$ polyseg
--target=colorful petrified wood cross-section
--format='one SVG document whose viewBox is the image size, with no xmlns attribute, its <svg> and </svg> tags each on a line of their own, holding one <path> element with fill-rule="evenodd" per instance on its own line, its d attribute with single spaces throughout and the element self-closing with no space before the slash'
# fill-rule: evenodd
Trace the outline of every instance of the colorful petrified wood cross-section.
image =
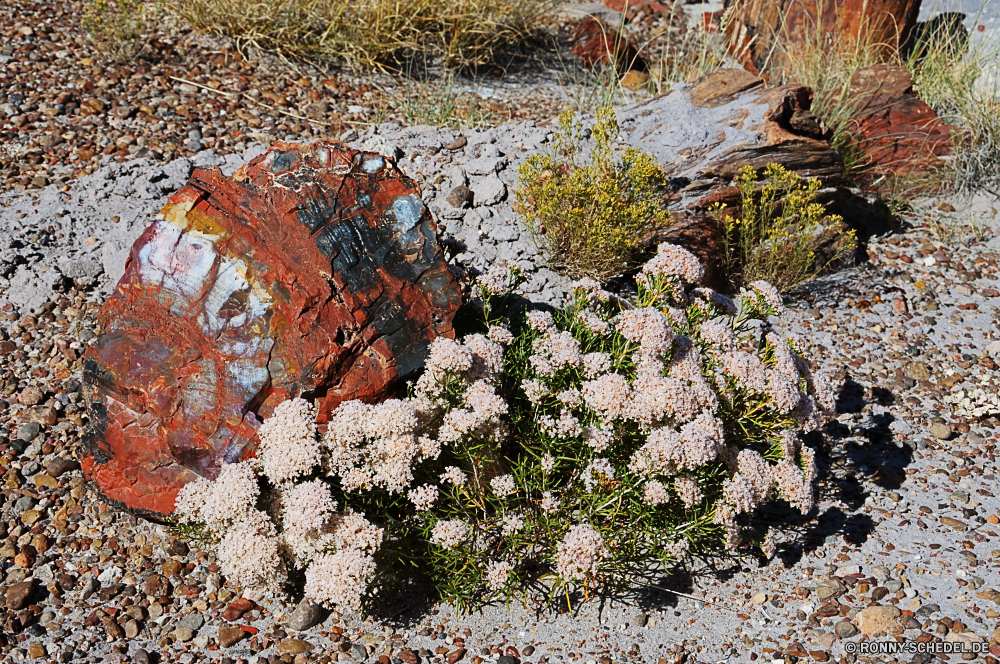
<svg viewBox="0 0 1000 664">
<path fill-rule="evenodd" d="M 257 425 L 279 402 L 297 395 L 315 399 L 323 422 L 338 403 L 354 398 L 372 401 L 387 396 L 421 367 L 430 341 L 439 335 L 453 336 L 452 320 L 462 298 L 435 239 L 435 227 L 415 184 L 382 155 L 352 151 L 340 144 L 322 142 L 306 145 L 279 143 L 228 179 L 217 169 L 195 171 L 186 187 L 174 195 L 135 243 L 116 291 L 100 310 L 100 336 L 85 356 L 85 376 L 91 387 L 91 425 L 85 440 L 84 470 L 109 500 L 149 515 L 171 513 L 178 488 L 198 476 L 215 477 L 222 466 L 254 455 Z"/>
</svg>

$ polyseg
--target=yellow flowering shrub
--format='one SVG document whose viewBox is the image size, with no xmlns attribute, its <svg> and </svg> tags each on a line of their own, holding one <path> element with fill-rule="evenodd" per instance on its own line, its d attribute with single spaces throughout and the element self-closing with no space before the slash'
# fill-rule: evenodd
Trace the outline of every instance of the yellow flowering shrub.
<svg viewBox="0 0 1000 664">
<path fill-rule="evenodd" d="M 535 243 L 545 252 L 550 267 L 567 276 L 604 279 L 621 274 L 642 247 L 652 239 L 652 231 L 667 226 L 671 218 L 663 202 L 668 178 L 650 154 L 628 147 L 618 160 L 612 147 L 620 131 L 611 107 L 601 107 L 591 131 L 593 142 L 588 165 L 577 164 L 585 137 L 582 122 L 576 120 L 572 110 L 559 115 L 560 130 L 550 150 L 533 155 L 518 169 L 519 185 L 515 194 L 515 209 L 522 215 Z"/>
<path fill-rule="evenodd" d="M 762 279 L 783 291 L 817 275 L 828 267 L 849 257 L 858 245 L 854 230 L 847 228 L 840 216 L 827 214 L 826 208 L 815 200 L 821 185 L 817 178 L 803 182 L 800 175 L 772 162 L 764 170 L 763 185 L 759 187 L 755 169 L 750 165 L 742 167 L 736 181 L 742 203 L 738 210 L 730 210 L 721 202 L 709 210 L 720 227 L 723 248 L 722 257 L 726 273 L 736 287 Z"/>
</svg>

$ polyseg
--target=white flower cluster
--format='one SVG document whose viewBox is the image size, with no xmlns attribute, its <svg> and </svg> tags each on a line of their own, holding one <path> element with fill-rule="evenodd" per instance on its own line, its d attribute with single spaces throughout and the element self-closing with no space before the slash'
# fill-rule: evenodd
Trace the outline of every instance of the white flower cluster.
<svg viewBox="0 0 1000 664">
<path fill-rule="evenodd" d="M 599 532 L 589 524 L 579 524 L 570 528 L 558 545 L 555 558 L 556 572 L 564 581 L 584 581 L 592 578 L 599 573 L 601 562 L 609 556 L 608 552 L 603 539 Z"/>
<path fill-rule="evenodd" d="M 375 574 L 374 553 L 382 541 L 383 531 L 349 510 L 339 514 L 328 484 L 321 479 L 296 482 L 300 477 L 311 474 L 323 464 L 324 447 L 317 438 L 314 408 L 302 399 L 293 399 L 280 404 L 260 428 L 260 460 L 225 465 L 215 480 L 201 479 L 182 487 L 175 504 L 176 512 L 183 522 L 201 525 L 221 538 L 216 551 L 223 574 L 232 582 L 249 589 L 265 592 L 278 590 L 286 580 L 285 559 L 305 568 L 306 595 L 317 601 L 355 609 Z M 255 509 L 260 493 L 258 471 L 274 485 L 280 498 L 280 532 L 267 513 Z M 412 425 L 396 410 L 377 412 L 365 425 L 398 435 Z"/>
</svg>

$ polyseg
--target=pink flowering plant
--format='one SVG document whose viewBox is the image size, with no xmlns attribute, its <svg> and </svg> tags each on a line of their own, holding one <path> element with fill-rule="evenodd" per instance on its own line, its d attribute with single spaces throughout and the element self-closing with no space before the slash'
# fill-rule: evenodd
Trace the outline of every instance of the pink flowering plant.
<svg viewBox="0 0 1000 664">
<path fill-rule="evenodd" d="M 795 343 L 770 331 L 767 318 L 783 314 L 781 295 L 766 282 L 753 282 L 732 299 L 698 285 L 704 273 L 695 256 L 680 247 L 664 243 L 636 278 L 636 296 L 626 301 L 586 278 L 575 284 L 571 301 L 558 312 L 526 308 L 516 293 L 522 277 L 515 267 L 498 266 L 479 278 L 475 288 L 475 327 L 459 340 L 440 338 L 432 342 L 425 370 L 404 398 L 373 405 L 350 401 L 335 409 L 325 435 L 316 433 L 312 407 L 300 398 L 283 404 L 262 424 L 260 455 L 233 477 L 229 466 L 215 482 L 200 481 L 186 487 L 177 501 L 180 519 L 223 534 L 237 525 L 256 545 L 245 551 L 228 550 L 222 537 L 217 551 L 223 571 L 238 582 L 275 591 L 291 567 L 304 570 L 306 595 L 326 604 L 355 608 L 378 587 L 408 569 L 424 576 L 441 597 L 464 607 L 541 591 L 570 600 L 570 592 L 627 586 L 637 575 L 680 562 L 691 552 L 754 547 L 773 556 L 779 533 L 745 542 L 745 524 L 758 506 L 780 498 L 806 514 L 814 505 L 815 454 L 800 442 L 799 432 L 815 429 L 835 406 L 829 379 L 811 372 Z"/>
</svg>

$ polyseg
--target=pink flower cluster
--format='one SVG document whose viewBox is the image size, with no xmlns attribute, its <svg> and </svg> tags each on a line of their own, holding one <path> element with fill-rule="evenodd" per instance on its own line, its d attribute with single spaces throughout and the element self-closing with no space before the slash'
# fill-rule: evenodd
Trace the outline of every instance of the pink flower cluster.
<svg viewBox="0 0 1000 664">
<path fill-rule="evenodd" d="M 588 524 L 579 524 L 570 528 L 558 545 L 555 558 L 556 573 L 565 581 L 583 581 L 595 577 L 599 572 L 601 562 L 609 556 L 603 539 L 599 532 L 592 526 Z"/>
<path fill-rule="evenodd" d="M 668 243 L 663 243 L 658 246 L 657 255 L 645 264 L 642 269 L 643 273 L 651 277 L 660 276 L 668 278 L 676 277 L 686 282 L 694 284 L 700 282 L 704 275 L 704 269 L 698 259 L 692 253 L 681 247 Z"/>
</svg>

